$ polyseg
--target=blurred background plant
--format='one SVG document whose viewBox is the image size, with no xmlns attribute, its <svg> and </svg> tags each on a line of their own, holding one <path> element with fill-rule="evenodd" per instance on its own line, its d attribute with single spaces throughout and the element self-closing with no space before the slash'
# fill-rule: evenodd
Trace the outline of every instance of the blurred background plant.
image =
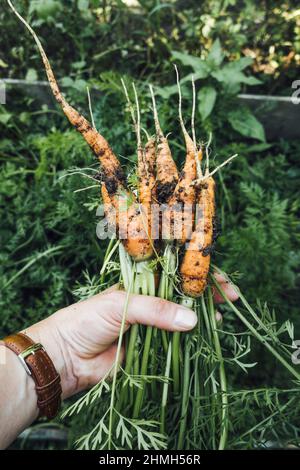
<svg viewBox="0 0 300 470">
<path fill-rule="evenodd" d="M 264 81 L 259 91 L 274 92 L 284 94 L 293 79 L 297 79 L 297 67 L 300 61 L 300 30 L 299 3 L 295 0 L 284 1 L 279 4 L 273 0 L 256 1 L 252 0 L 205 0 L 201 2 L 194 0 L 171 0 L 164 2 L 157 0 L 66 0 L 62 2 L 55 0 L 18 0 L 19 9 L 39 32 L 44 41 L 55 68 L 67 81 L 68 86 L 72 83 L 79 87 L 83 84 L 76 81 L 97 78 L 105 70 L 116 70 L 123 74 L 128 73 L 136 77 L 157 77 L 163 83 L 174 84 L 170 73 L 169 62 L 173 49 L 203 58 L 216 39 L 220 40 L 224 53 L 230 60 L 248 57 L 253 58 L 252 69 L 255 77 Z M 0 15 L 1 24 L 6 26 L 0 39 L 0 65 L 6 76 L 22 78 L 45 78 L 37 51 L 28 34 L 22 34 L 22 41 L 16 42 L 16 31 L 23 31 L 7 8 L 2 8 Z"/>
<path fill-rule="evenodd" d="M 299 332 L 299 268 L 300 143 L 279 138 L 267 142 L 259 114 L 238 102 L 237 93 L 291 95 L 291 82 L 296 79 L 300 60 L 300 12 L 298 2 L 252 1 L 177 0 L 165 2 L 146 0 L 140 1 L 102 0 L 20 0 L 14 2 L 36 30 L 44 45 L 59 80 L 69 98 L 88 116 L 86 85 L 93 87 L 92 104 L 96 125 L 111 144 L 125 166 L 135 161 L 135 138 L 120 83 L 121 75 L 129 83 L 134 79 L 139 88 L 143 124 L 150 132 L 154 132 L 147 85 L 151 82 L 155 86 L 161 123 L 165 132 L 171 132 L 170 144 L 178 163 L 182 158 L 182 144 L 177 116 L 177 101 L 173 63 L 179 66 L 184 99 L 184 115 L 188 121 L 191 111 L 191 75 L 195 78 L 197 93 L 197 137 L 207 141 L 209 131 L 213 133 L 212 157 L 216 163 L 237 152 L 239 156 L 229 167 L 218 173 L 218 214 L 221 231 L 214 262 L 236 278 L 241 289 L 252 303 L 267 301 L 270 309 L 275 308 L 280 322 L 290 319 Z M 99 274 L 106 243 L 96 238 L 96 211 L 99 201 L 99 188 L 77 191 L 93 184 L 81 174 L 70 175 L 72 169 L 91 167 L 97 170 L 97 164 L 78 135 L 73 131 L 55 106 L 48 106 L 21 90 L 14 90 L 8 94 L 7 104 L 0 107 L 0 212 L 1 336 L 35 322 L 77 299 L 73 292 L 78 292 Z M 0 39 L 0 76 L 12 79 L 45 80 L 44 69 L 32 39 L 5 5 L 0 12 L 2 31 Z M 258 371 L 235 377 L 235 385 L 240 388 L 263 384 L 273 385 L 284 382 L 285 376 L 262 349 L 252 344 L 251 357 L 263 364 Z M 229 314 L 224 325 L 230 330 L 237 323 Z M 295 428 L 279 432 L 283 439 L 298 432 Z M 245 413 L 245 424 L 256 404 L 249 399 L 249 416 Z M 86 424 L 82 417 L 76 425 L 77 431 Z M 261 416 L 262 401 L 254 413 Z M 243 436 L 243 426 L 240 422 L 236 427 Z"/>
</svg>

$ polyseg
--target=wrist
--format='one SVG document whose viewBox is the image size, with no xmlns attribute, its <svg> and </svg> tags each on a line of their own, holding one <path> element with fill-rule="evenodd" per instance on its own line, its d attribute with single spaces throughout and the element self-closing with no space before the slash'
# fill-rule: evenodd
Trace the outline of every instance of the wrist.
<svg viewBox="0 0 300 470">
<path fill-rule="evenodd" d="M 62 391 L 62 400 L 73 394 L 76 389 L 76 379 L 72 371 L 72 360 L 68 349 L 65 344 L 64 344 L 59 332 L 51 323 L 51 319 L 49 318 L 38 323 L 21 332 L 25 334 L 31 338 L 35 343 L 41 343 L 47 353 L 52 361 L 58 374 L 60 375 Z"/>
</svg>

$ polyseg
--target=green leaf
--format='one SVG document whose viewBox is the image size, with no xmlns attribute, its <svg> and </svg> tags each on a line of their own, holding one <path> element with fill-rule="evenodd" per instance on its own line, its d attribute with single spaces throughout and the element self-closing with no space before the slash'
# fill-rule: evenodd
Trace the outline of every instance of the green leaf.
<svg viewBox="0 0 300 470">
<path fill-rule="evenodd" d="M 0 60 L 0 67 L 5 68 L 9 67 L 8 66 L 8 64 L 1 59 Z"/>
<path fill-rule="evenodd" d="M 68 87 L 73 87 L 74 85 L 74 80 L 71 78 L 67 76 L 61 79 L 61 84 L 62 86 L 67 88 Z"/>
<path fill-rule="evenodd" d="M 206 78 L 208 75 L 208 68 L 206 62 L 201 59 L 190 55 L 185 53 L 183 53 L 176 51 L 172 51 L 172 55 L 173 59 L 178 60 L 183 64 L 183 65 L 192 67 L 197 74 L 199 79 L 200 78 Z"/>
<path fill-rule="evenodd" d="M 243 83 L 244 83 L 251 86 L 253 85 L 257 85 L 262 83 L 263 82 L 255 77 L 251 76 L 246 76 L 243 81 Z"/>
<path fill-rule="evenodd" d="M 234 130 L 238 132 L 242 135 L 247 137 L 259 140 L 263 142 L 265 141 L 265 134 L 264 129 L 262 125 L 256 118 L 252 113 L 249 108 L 245 107 L 241 107 L 229 112 L 228 116 L 228 120 Z"/>
<path fill-rule="evenodd" d="M 193 77 L 195 82 L 200 79 L 205 78 L 202 71 L 199 72 L 191 73 L 185 76 L 185 77 L 180 80 L 180 84 L 183 84 L 187 82 L 191 82 Z"/>
<path fill-rule="evenodd" d="M 36 81 L 38 77 L 37 78 L 37 73 L 35 69 L 30 68 L 30 70 L 29 68 L 26 74 L 25 80 L 31 82 L 32 82 Z"/>
<path fill-rule="evenodd" d="M 178 93 L 178 89 L 177 85 L 173 85 L 169 86 L 161 87 L 156 87 L 155 89 L 156 93 L 166 100 L 170 98 L 170 96 L 171 96 Z M 203 78 L 203 74 L 202 72 L 198 73 L 194 73 L 190 73 L 180 80 L 180 84 L 182 85 L 188 82 L 191 83 L 193 77 L 195 82 L 198 80 Z M 184 88 L 182 91 L 184 95 Z"/>
<path fill-rule="evenodd" d="M 20 122 L 21 121 L 23 123 L 29 122 L 30 118 L 30 113 L 25 111 L 23 112 L 19 115 Z"/>
<path fill-rule="evenodd" d="M 213 44 L 208 55 L 207 60 L 209 63 L 215 66 L 219 66 L 222 62 L 224 58 L 224 54 L 222 51 L 221 44 L 219 39 L 216 39 Z"/>
<path fill-rule="evenodd" d="M 167 8 L 174 9 L 174 5 L 172 5 L 169 3 L 162 3 L 157 5 L 150 11 L 149 16 L 150 17 L 155 13 L 161 10 L 162 9 L 163 9 Z"/>
<path fill-rule="evenodd" d="M 86 92 L 87 82 L 87 81 L 82 79 L 78 79 L 74 81 L 73 86 L 74 88 L 80 92 Z"/>
<path fill-rule="evenodd" d="M 41 18 L 48 21 L 49 19 L 53 18 L 62 7 L 59 1 L 55 0 L 35 0 L 37 1 L 30 2 L 29 12 L 30 14 L 34 12 L 36 12 L 39 18 Z"/>
<path fill-rule="evenodd" d="M 0 116 L 0 122 L 5 125 L 6 124 L 7 124 L 10 119 L 11 119 L 12 115 L 13 114 L 7 113 L 1 113 Z"/>
<path fill-rule="evenodd" d="M 78 9 L 82 11 L 84 11 L 88 9 L 89 7 L 89 0 L 78 0 Z"/>
<path fill-rule="evenodd" d="M 210 86 L 205 86 L 200 89 L 200 90 L 198 94 L 198 98 L 199 102 L 198 108 L 201 115 L 203 121 L 210 115 L 214 107 L 217 95 L 216 89 L 214 87 Z"/>
<path fill-rule="evenodd" d="M 156 93 L 166 100 L 171 96 L 179 92 L 178 91 L 177 85 L 171 85 L 173 86 L 160 87 L 156 87 L 155 89 Z"/>
<path fill-rule="evenodd" d="M 249 146 L 246 147 L 248 148 L 243 149 L 243 154 L 262 152 L 263 152 L 267 150 L 273 146 L 273 144 L 267 143 L 258 143 L 260 144 L 256 144 Z"/>
<path fill-rule="evenodd" d="M 236 69 L 241 71 L 253 63 L 253 59 L 250 57 L 243 57 L 233 62 L 230 62 Z"/>
<path fill-rule="evenodd" d="M 242 83 L 250 85 L 256 85 L 262 82 L 254 77 L 249 77 L 235 67 L 233 63 L 229 63 L 220 69 L 213 72 L 212 71 L 212 75 L 215 79 L 229 87 Z"/>
<path fill-rule="evenodd" d="M 77 69 L 75 70 L 79 70 L 86 66 L 86 62 L 83 60 L 75 62 L 74 62 L 71 64 L 72 68 Z"/>
</svg>

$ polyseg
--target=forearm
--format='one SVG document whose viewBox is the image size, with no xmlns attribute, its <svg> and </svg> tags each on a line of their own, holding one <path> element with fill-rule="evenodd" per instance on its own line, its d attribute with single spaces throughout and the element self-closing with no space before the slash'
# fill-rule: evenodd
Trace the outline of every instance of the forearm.
<svg viewBox="0 0 300 470">
<path fill-rule="evenodd" d="M 0 342 L 0 394 L 1 398 L 0 411 L 0 425 L 1 429 L 0 436 L 0 449 L 6 448 L 17 436 L 17 435 L 32 423 L 38 416 L 37 400 L 34 383 L 32 379 L 26 372 L 19 360 L 17 356 Z"/>
</svg>

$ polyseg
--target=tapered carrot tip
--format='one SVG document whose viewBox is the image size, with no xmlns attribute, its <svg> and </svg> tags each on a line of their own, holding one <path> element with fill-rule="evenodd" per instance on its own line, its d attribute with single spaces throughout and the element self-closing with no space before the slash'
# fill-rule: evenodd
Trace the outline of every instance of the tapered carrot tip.
<svg viewBox="0 0 300 470">
<path fill-rule="evenodd" d="M 129 208 L 118 206 L 118 219 L 119 231 L 118 236 L 128 253 L 134 260 L 139 261 L 149 259 L 153 254 L 153 250 L 149 232 L 150 228 L 149 224 L 150 216 L 149 209 L 143 207 L 135 202 L 126 201 L 130 204 Z"/>
<path fill-rule="evenodd" d="M 197 278 L 194 278 L 194 279 L 189 276 L 182 276 L 182 289 L 185 294 L 186 295 L 195 298 L 201 296 L 205 289 L 207 285 L 207 279 L 205 278 L 201 279 Z"/>
<path fill-rule="evenodd" d="M 124 227 L 127 232 L 124 238 L 122 237 L 122 242 L 126 250 L 131 257 L 136 261 L 141 261 L 149 259 L 153 256 L 153 248 L 147 232 L 144 228 L 143 220 L 145 215 L 141 214 L 136 216 Z M 121 232 L 122 228 L 122 223 L 120 219 L 119 229 Z"/>
<path fill-rule="evenodd" d="M 145 261 L 153 257 L 153 250 L 151 244 L 146 241 L 147 240 L 139 239 L 134 240 L 129 238 L 127 239 L 122 241 L 123 244 L 126 250 L 131 257 L 136 261 Z"/>
</svg>

